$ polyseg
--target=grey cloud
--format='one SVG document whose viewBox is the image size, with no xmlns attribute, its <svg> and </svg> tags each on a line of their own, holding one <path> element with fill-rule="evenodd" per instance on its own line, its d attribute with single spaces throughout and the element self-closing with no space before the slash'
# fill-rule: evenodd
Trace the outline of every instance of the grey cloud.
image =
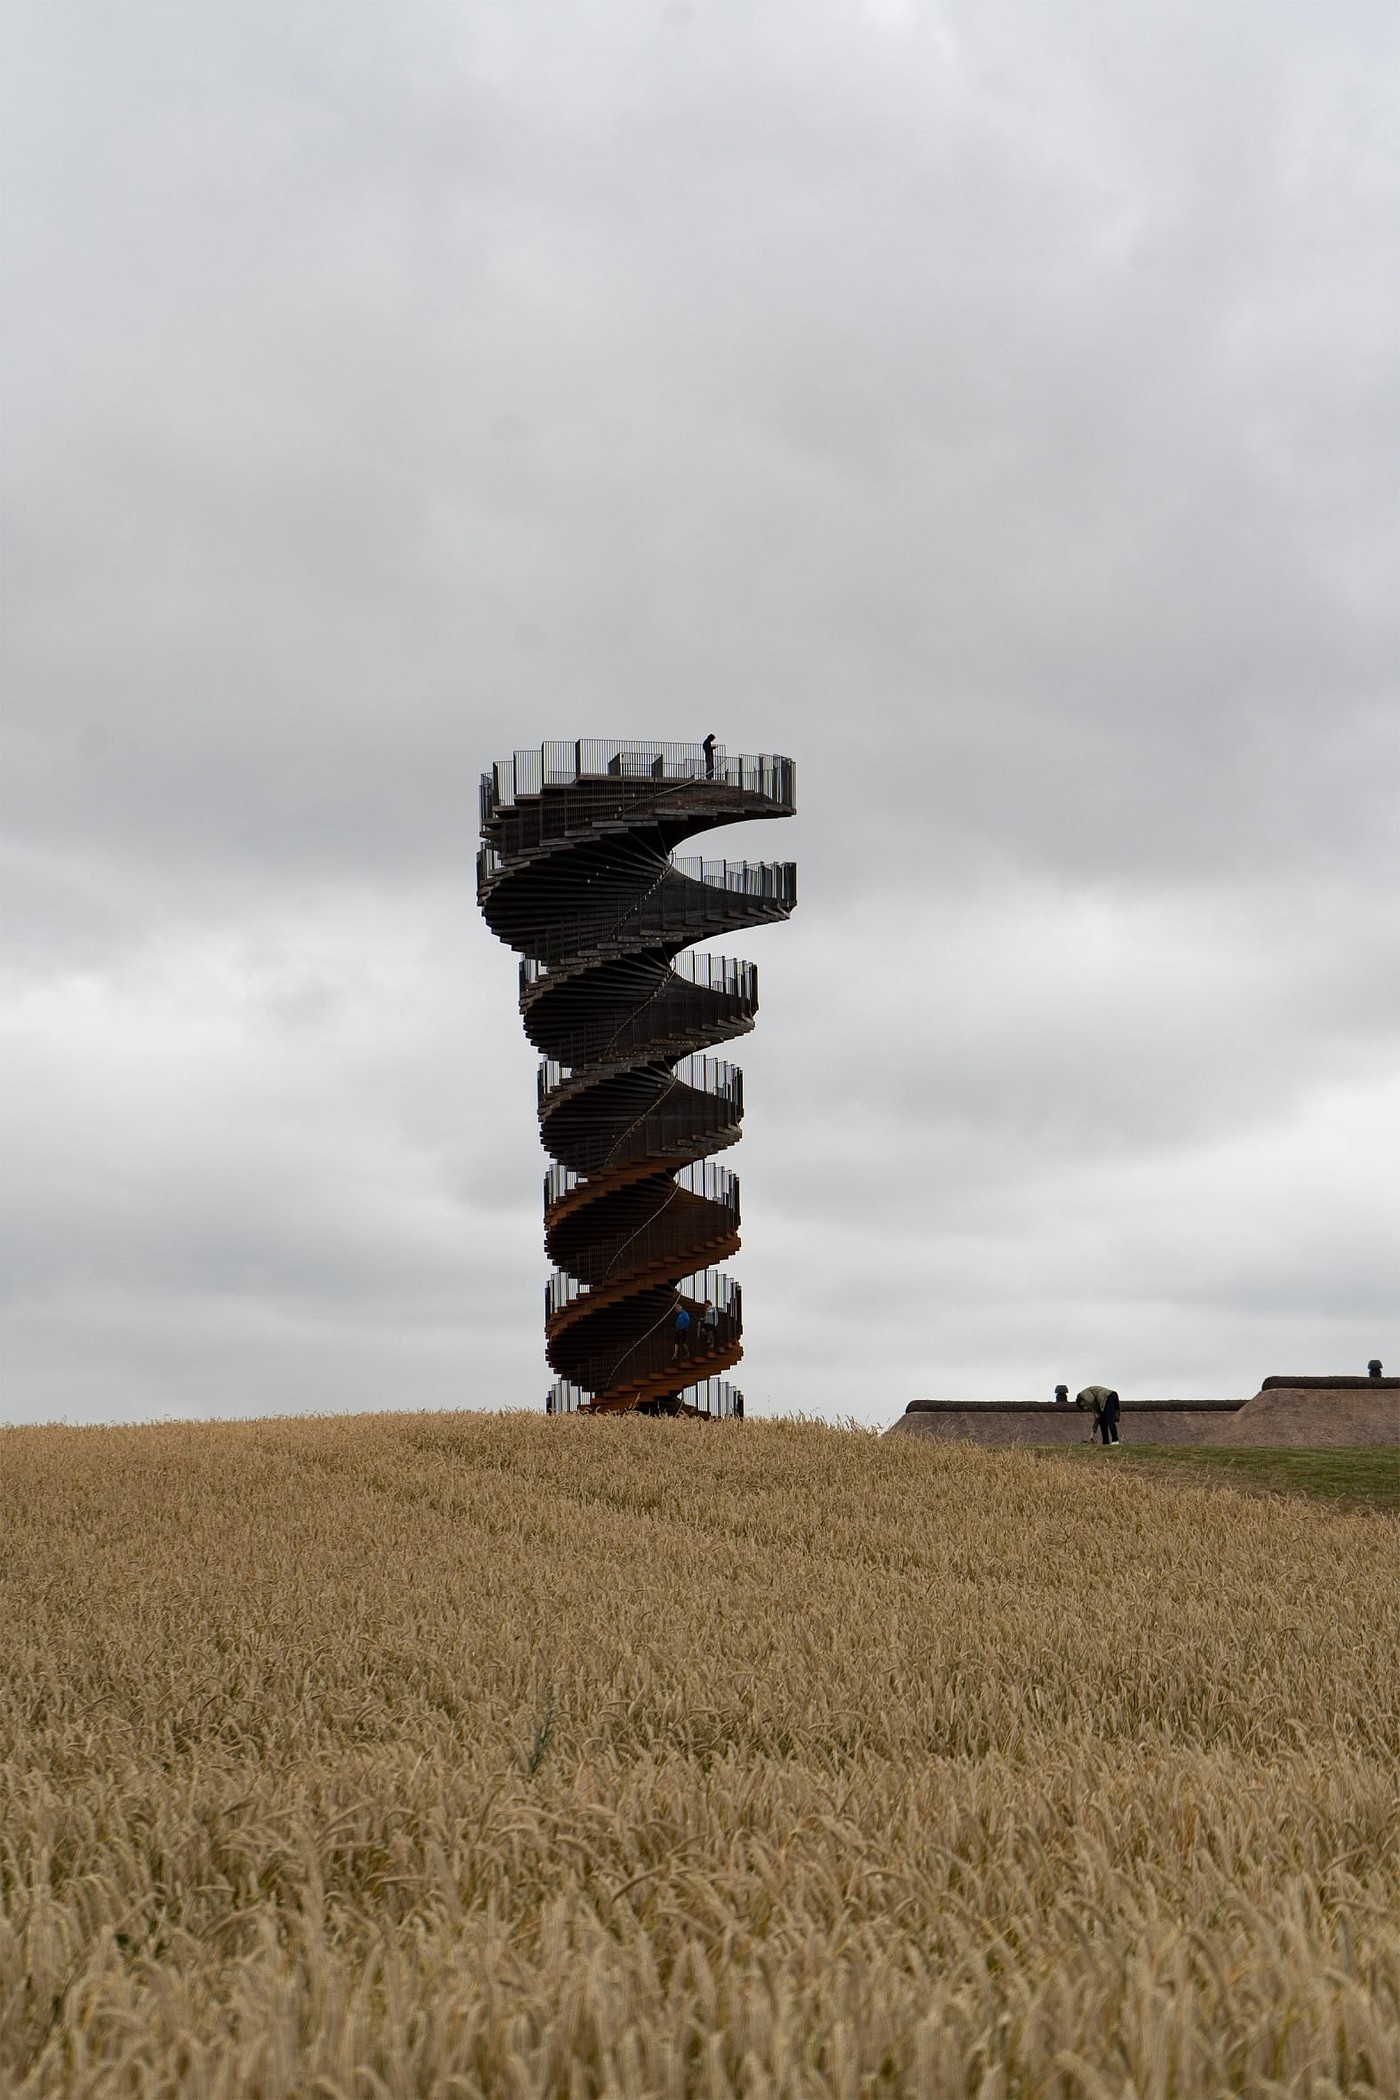
<svg viewBox="0 0 1400 2100">
<path fill-rule="evenodd" d="M 1395 1032 L 1386 993 L 1394 855 L 1396 24 L 1369 4 L 1114 11 L 1091 5 L 651 8 L 126 6 L 56 3 L 11 26 L 6 626 L 13 1070 L 25 1081 L 10 1213 L 24 1405 L 102 1409 L 104 1360 L 131 1408 L 218 1357 L 206 1404 L 374 1389 L 432 1333 L 430 1391 L 538 1401 L 540 1266 L 530 1064 L 513 1012 L 513 968 L 474 918 L 475 774 L 492 757 L 551 734 L 703 734 L 798 757 L 800 820 L 726 838 L 725 850 L 799 857 L 803 902 L 793 926 L 740 943 L 765 970 L 743 1152 L 753 1387 L 779 1404 L 892 1410 L 911 1384 L 1041 1378 L 1042 1353 L 1100 1336 L 1142 1380 L 1262 1369 L 1278 1345 L 1363 1362 L 1393 1312 L 1381 1265 L 1395 1232 L 1373 1165 Z"/>
</svg>

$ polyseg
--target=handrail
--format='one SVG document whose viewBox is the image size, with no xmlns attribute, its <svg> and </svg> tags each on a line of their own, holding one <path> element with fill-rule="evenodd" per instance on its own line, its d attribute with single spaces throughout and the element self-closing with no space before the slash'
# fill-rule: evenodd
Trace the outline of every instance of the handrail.
<svg viewBox="0 0 1400 2100">
<path fill-rule="evenodd" d="M 656 1112 L 675 1090 L 677 1084 L 674 1073 L 661 1092 L 636 1119 L 621 1132 L 604 1157 L 604 1167 L 612 1164 L 622 1143 L 652 1114 Z"/>
<path fill-rule="evenodd" d="M 739 1178 L 729 1169 L 710 1159 L 700 1159 L 677 1169 L 675 1176 L 677 1184 L 686 1191 L 733 1208 L 737 1214 L 739 1206 Z M 546 1213 L 576 1189 L 585 1185 L 588 1177 L 558 1161 L 551 1161 L 543 1179 L 543 1200 Z"/>
<path fill-rule="evenodd" d="M 609 1280 L 618 1261 L 644 1234 L 652 1236 L 660 1220 L 680 1193 L 679 1183 L 672 1185 L 659 1209 L 651 1218 L 646 1220 L 616 1246 L 609 1258 L 603 1272 L 603 1280 Z"/>
<path fill-rule="evenodd" d="M 579 1296 L 588 1294 L 599 1285 L 575 1277 L 557 1267 L 546 1285 L 546 1321 L 563 1304 L 571 1302 Z M 663 1215 L 680 1191 L 678 1185 L 673 1185 L 658 1211 L 617 1244 L 598 1282 L 605 1283 L 610 1277 L 618 1259 L 644 1233 L 651 1234 Z M 674 1251 L 663 1246 L 663 1252 Z M 566 1285 L 572 1288 L 561 1289 Z"/>
<path fill-rule="evenodd" d="M 689 881 L 731 893 L 777 901 L 796 901 L 796 863 L 707 860 L 700 856 L 672 856 L 669 867 Z"/>
<path fill-rule="evenodd" d="M 668 1083 L 628 1129 L 633 1128 L 664 1101 L 676 1084 L 731 1103 L 742 1098 L 742 1070 L 734 1064 L 693 1051 L 680 1057 L 672 1069 Z M 537 1096 L 540 1113 L 545 1114 L 550 1097 L 580 1075 L 575 1069 L 554 1058 L 540 1059 L 537 1075 Z M 600 1084 L 613 1075 L 605 1073 L 600 1076 Z"/>
<path fill-rule="evenodd" d="M 638 1349 L 669 1321 L 673 1320 L 675 1311 L 684 1296 L 695 1302 L 713 1301 L 727 1327 L 742 1325 L 742 1288 L 733 1280 L 719 1270 L 707 1269 L 682 1278 L 674 1287 L 675 1302 L 619 1356 L 613 1359 L 609 1379 L 611 1386 L 626 1382 L 619 1378 L 620 1369 Z M 687 1283 L 698 1284 L 701 1288 L 689 1293 L 683 1288 Z"/>
<path fill-rule="evenodd" d="M 738 1233 L 739 1217 L 737 1181 L 728 1201 L 711 1199 L 713 1208 L 721 1211 L 725 1221 L 708 1220 L 708 1230 L 701 1230 L 698 1218 L 688 1248 L 678 1231 L 663 1229 L 661 1222 L 678 1196 L 687 1193 L 678 1182 L 672 1185 L 659 1209 L 618 1240 L 597 1242 L 588 1252 L 602 1260 L 601 1272 L 586 1278 L 557 1267 L 546 1285 L 547 1318 L 560 1308 L 607 1286 L 613 1279 L 619 1262 L 631 1251 L 637 1269 L 647 1268 L 653 1260 L 696 1252 L 696 1245 Z"/>
<path fill-rule="evenodd" d="M 701 988 L 694 977 L 685 977 L 673 967 L 618 1025 L 603 1047 L 603 1054 L 612 1049 L 627 1032 L 636 1028 L 642 1015 L 678 985 L 683 992 Z M 728 958 L 705 956 L 703 961 L 723 965 L 721 991 L 726 996 L 743 997 L 738 987 L 743 973 L 747 969 L 754 983 L 756 1004 L 756 970 L 754 966 L 732 961 Z M 704 989 L 714 989 L 712 981 L 707 980 Z"/>
<path fill-rule="evenodd" d="M 483 827 L 502 809 L 513 807 L 523 798 L 541 795 L 547 787 L 571 787 L 590 780 L 654 781 L 675 787 L 703 783 L 736 788 L 790 808 L 796 784 L 793 761 L 778 754 L 729 754 L 720 744 L 659 742 L 627 739 L 583 739 L 571 742 L 547 741 L 538 749 L 517 749 L 509 760 L 498 761 L 481 776 L 480 815 Z"/>
<path fill-rule="evenodd" d="M 615 923 L 616 929 L 637 913 L 671 875 L 705 888 L 758 899 L 791 904 L 796 902 L 796 863 L 786 862 L 707 860 L 702 856 L 673 855 L 635 899 L 630 899 Z M 478 890 L 482 891 L 509 864 L 499 849 L 488 841 L 479 848 L 477 859 Z M 587 925 L 586 914 L 574 914 L 574 924 Z"/>
<path fill-rule="evenodd" d="M 546 1319 L 565 1307 L 587 1298 L 602 1288 L 608 1279 L 606 1275 L 595 1284 L 584 1282 L 561 1268 L 555 1268 L 545 1282 Z M 711 1298 L 720 1312 L 731 1317 L 741 1297 L 741 1287 L 723 1272 L 708 1270 L 699 1272 L 700 1279 L 712 1279 L 705 1295 Z M 686 1294 L 679 1285 L 674 1287 L 680 1295 L 690 1295 L 703 1304 L 698 1291 Z M 683 1254 L 688 1250 L 671 1248 L 667 1251 Z"/>
<path fill-rule="evenodd" d="M 673 980 L 686 988 L 714 990 L 739 998 L 757 1000 L 758 966 L 747 961 L 706 952 L 677 954 L 668 965 L 669 975 L 661 979 L 658 989 L 663 992 L 672 988 Z M 559 966 L 537 958 L 523 957 L 518 968 L 522 993 L 558 973 Z"/>
<path fill-rule="evenodd" d="M 757 871 L 751 881 L 699 881 L 667 861 L 647 888 L 632 898 L 610 924 L 601 927 L 593 914 L 579 912 L 549 917 L 547 940 L 538 932 L 503 937 L 519 951 L 527 938 L 550 953 L 524 958 L 535 963 L 531 983 L 552 972 L 576 973 L 578 966 L 620 960 L 646 949 L 685 946 L 701 940 L 730 935 L 742 926 L 761 923 L 774 915 L 786 918 L 797 903 L 796 867 L 791 863 L 736 863 L 731 866 Z"/>
<path fill-rule="evenodd" d="M 587 1178 L 560 1162 L 552 1161 L 544 1176 L 544 1205 L 546 1212 L 581 1184 Z"/>
<path fill-rule="evenodd" d="M 714 1419 L 744 1419 L 745 1405 L 743 1392 L 726 1379 L 711 1376 L 680 1389 L 686 1405 L 698 1414 Z M 592 1396 L 588 1389 L 570 1380 L 556 1379 L 546 1395 L 545 1411 L 550 1415 L 591 1411 Z"/>
<path fill-rule="evenodd" d="M 724 889 L 717 885 L 684 882 L 658 885 L 640 902 L 653 908 L 643 919 L 639 909 L 630 909 L 605 930 L 600 931 L 595 920 L 581 913 L 551 920 L 548 957 L 537 958 L 547 972 L 572 974 L 578 965 L 592 966 L 623 960 L 643 949 L 679 945 L 734 933 L 740 926 L 761 923 L 770 912 L 785 917 L 796 902 L 776 893 L 784 886 L 775 884 L 770 895 Z M 745 907 L 760 914 L 758 920 L 745 915 Z"/>
</svg>

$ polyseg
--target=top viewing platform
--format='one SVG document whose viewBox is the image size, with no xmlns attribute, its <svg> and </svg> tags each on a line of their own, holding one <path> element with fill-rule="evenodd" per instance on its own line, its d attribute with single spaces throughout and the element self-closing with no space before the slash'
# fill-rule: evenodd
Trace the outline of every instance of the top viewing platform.
<svg viewBox="0 0 1400 2100">
<path fill-rule="evenodd" d="M 730 754 L 713 739 L 698 743 L 652 742 L 622 739 L 583 739 L 546 742 L 537 749 L 517 750 L 510 759 L 497 762 L 481 776 L 481 823 L 486 827 L 499 814 L 516 808 L 522 800 L 539 797 L 548 789 L 577 787 L 589 783 L 628 783 L 630 801 L 649 786 L 666 794 L 694 787 L 733 791 L 745 799 L 770 803 L 773 816 L 795 812 L 795 767 L 792 759 L 776 754 Z"/>
</svg>

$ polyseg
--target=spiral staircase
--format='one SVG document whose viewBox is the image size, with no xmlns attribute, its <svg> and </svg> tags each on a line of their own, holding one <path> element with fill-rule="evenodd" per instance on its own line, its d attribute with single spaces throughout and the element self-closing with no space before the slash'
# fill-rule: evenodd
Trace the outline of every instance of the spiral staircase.
<svg viewBox="0 0 1400 2100">
<path fill-rule="evenodd" d="M 751 964 L 686 948 L 744 927 L 786 919 L 796 904 L 795 864 L 713 860 L 677 855 L 682 842 L 715 826 L 794 813 L 795 767 L 783 756 L 729 756 L 720 745 L 581 740 L 517 752 L 482 776 L 478 899 L 490 929 L 521 956 L 520 1006 L 527 1037 L 541 1053 L 537 1100 L 542 1140 L 553 1161 L 544 1183 L 545 1246 L 554 1266 L 545 1298 L 546 1356 L 557 1377 L 545 1404 L 550 1412 L 743 1415 L 743 1396 L 724 1376 L 742 1357 L 742 1293 L 717 1267 L 740 1247 L 739 1181 L 711 1157 L 739 1140 L 743 1106 L 742 1073 L 707 1050 L 754 1027 L 758 974 Z M 676 1315 L 683 1304 L 691 1316 L 687 1344 L 677 1344 Z"/>
</svg>

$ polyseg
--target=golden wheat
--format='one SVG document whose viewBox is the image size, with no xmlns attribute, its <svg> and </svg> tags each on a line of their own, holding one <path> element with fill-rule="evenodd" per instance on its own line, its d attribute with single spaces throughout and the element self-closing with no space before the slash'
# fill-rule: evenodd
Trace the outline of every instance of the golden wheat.
<svg viewBox="0 0 1400 2100">
<path fill-rule="evenodd" d="M 953 1449 L 801 1425 L 561 1422 L 518 1416 L 402 1416 L 0 1435 L 4 1527 L 0 2081 L 22 2096 L 587 2096 L 1141 2095 L 1400 2094 L 1400 1868 L 1397 1864 L 1399 1529 L 1392 1520 L 1125 1478 L 1026 1452 Z"/>
</svg>

